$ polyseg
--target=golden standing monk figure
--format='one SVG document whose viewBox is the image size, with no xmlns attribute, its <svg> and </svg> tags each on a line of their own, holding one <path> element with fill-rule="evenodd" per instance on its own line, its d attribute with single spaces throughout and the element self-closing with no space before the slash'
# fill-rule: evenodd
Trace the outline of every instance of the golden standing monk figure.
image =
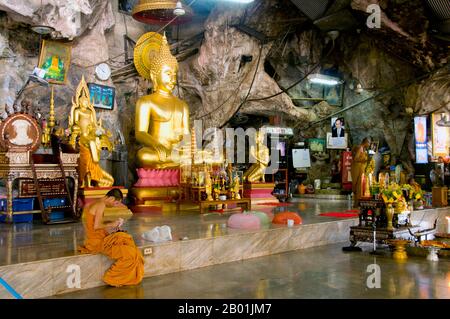
<svg viewBox="0 0 450 319">
<path fill-rule="evenodd" d="M 367 150 L 370 145 L 370 141 L 368 138 L 364 138 L 361 144 L 354 149 L 352 153 L 351 175 L 352 177 L 352 188 L 354 196 L 354 207 L 358 207 L 360 198 L 363 196 L 362 191 L 362 182 L 363 176 L 367 166 L 368 158 Z"/>
<path fill-rule="evenodd" d="M 96 182 L 96 186 L 103 187 L 111 187 L 114 182 L 114 178 L 101 168 L 99 163 L 100 157 L 100 150 L 105 147 L 112 151 L 112 143 L 108 140 L 111 134 L 105 130 L 102 126 L 101 120 L 97 122 L 96 113 L 90 101 L 89 90 L 83 76 L 77 89 L 75 98 L 72 102 L 72 106 L 69 117 L 69 128 L 71 133 L 70 138 L 70 144 L 75 148 L 78 141 L 80 152 L 80 165 L 79 165 L 81 188 L 94 186 L 92 181 Z"/>
<path fill-rule="evenodd" d="M 180 161 L 178 154 L 174 152 L 176 144 L 182 141 L 184 135 L 189 133 L 189 109 L 187 104 L 173 95 L 172 92 L 175 86 L 178 67 L 177 59 L 171 54 L 166 37 L 154 32 L 149 32 L 141 37 L 137 43 L 135 50 L 135 65 L 139 73 L 143 77 L 151 80 L 153 84 L 153 93 L 142 97 L 137 101 L 135 119 L 135 133 L 136 139 L 143 147 L 137 151 L 137 166 L 143 168 L 153 168 L 162 169 L 179 167 Z"/>
<path fill-rule="evenodd" d="M 270 159 L 270 153 L 268 147 L 264 143 L 264 138 L 265 134 L 263 130 L 259 130 L 256 134 L 256 147 L 251 145 L 250 151 L 250 155 L 254 157 L 256 161 L 244 174 L 244 179 L 248 182 L 252 183 L 262 181 L 260 182 L 265 182 L 265 171 L 269 163 Z"/>
</svg>

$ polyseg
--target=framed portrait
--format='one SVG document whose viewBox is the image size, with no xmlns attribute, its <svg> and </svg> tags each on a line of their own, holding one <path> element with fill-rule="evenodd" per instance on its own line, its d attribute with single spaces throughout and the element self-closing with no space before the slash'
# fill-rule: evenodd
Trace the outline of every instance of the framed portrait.
<svg viewBox="0 0 450 319">
<path fill-rule="evenodd" d="M 327 148 L 330 149 L 347 149 L 348 133 L 347 134 L 346 132 L 344 137 L 332 137 L 332 133 L 328 131 L 327 136 Z"/>
<path fill-rule="evenodd" d="M 139 0 L 119 0 L 118 2 L 118 6 L 119 12 L 120 12 L 131 15 L 133 7 L 135 6 L 138 1 Z"/>
<path fill-rule="evenodd" d="M 103 109 L 108 110 L 113 110 L 114 106 L 115 94 L 115 88 L 94 83 L 88 83 L 89 90 L 91 102 L 95 108 Z"/>
<path fill-rule="evenodd" d="M 11 153 L 18 152 L 33 152 L 40 146 L 42 130 L 40 126 L 37 122 L 31 115 L 22 113 L 15 113 L 0 123 L 0 149 Z"/>
<path fill-rule="evenodd" d="M 344 84 L 337 84 L 339 85 L 334 85 L 330 86 L 326 85 L 323 86 L 323 99 L 328 102 L 329 105 L 334 106 L 342 106 L 343 100 Z"/>
<path fill-rule="evenodd" d="M 326 139 L 324 138 L 311 138 L 309 139 L 308 140 L 309 148 L 311 151 L 312 152 L 324 152 L 326 147 Z"/>
<path fill-rule="evenodd" d="M 450 142 L 450 127 L 444 125 L 449 117 L 449 113 L 442 112 L 438 113 L 432 113 L 431 117 L 432 131 L 432 155 L 437 158 L 442 157 L 446 158 L 449 154 Z"/>
<path fill-rule="evenodd" d="M 66 82 L 68 72 L 70 65 L 71 53 L 72 47 L 70 43 L 65 43 L 57 41 L 42 40 L 42 45 L 38 64 L 38 68 L 39 68 L 45 71 L 44 79 L 53 84 L 65 84 Z"/>
<path fill-rule="evenodd" d="M 345 137 L 345 121 L 343 117 L 335 117 L 331 119 L 332 137 L 333 138 L 341 137 Z"/>
<path fill-rule="evenodd" d="M 370 143 L 369 150 L 369 154 L 376 154 L 378 151 L 379 145 L 379 141 L 373 141 Z"/>
</svg>

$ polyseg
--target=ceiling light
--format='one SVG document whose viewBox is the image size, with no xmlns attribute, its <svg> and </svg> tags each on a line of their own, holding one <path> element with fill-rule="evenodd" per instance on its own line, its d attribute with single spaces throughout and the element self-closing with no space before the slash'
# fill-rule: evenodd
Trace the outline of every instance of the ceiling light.
<svg viewBox="0 0 450 319">
<path fill-rule="evenodd" d="M 41 35 L 46 35 L 51 33 L 56 30 L 52 27 L 43 25 L 36 25 L 31 27 L 32 31 L 33 31 Z"/>
<path fill-rule="evenodd" d="M 185 14 L 186 13 L 183 7 L 182 8 L 182 4 L 181 1 L 178 1 L 176 5 L 176 7 L 173 12 L 175 16 L 180 16 Z"/>
<path fill-rule="evenodd" d="M 340 79 L 339 78 L 321 74 L 312 74 L 307 76 L 308 80 L 312 83 L 314 83 L 326 85 L 332 85 L 330 86 L 337 85 L 342 83 L 344 82 Z"/>
<path fill-rule="evenodd" d="M 31 26 L 32 31 L 33 31 L 41 35 L 47 35 L 51 33 L 56 30 L 52 27 L 47 25 L 33 25 L 35 26 Z M 43 21 L 44 19 L 44 11 L 43 13 L 44 7 L 42 1 L 42 0 L 40 2 L 40 6 L 37 15 L 38 15 L 40 20 Z"/>
</svg>

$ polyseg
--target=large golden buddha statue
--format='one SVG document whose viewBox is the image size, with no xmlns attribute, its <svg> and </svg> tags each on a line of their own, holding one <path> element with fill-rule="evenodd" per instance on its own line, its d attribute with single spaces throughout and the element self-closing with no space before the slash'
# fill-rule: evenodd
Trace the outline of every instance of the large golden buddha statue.
<svg viewBox="0 0 450 319">
<path fill-rule="evenodd" d="M 69 117 L 70 144 L 75 148 L 78 142 L 80 153 L 79 176 L 81 184 L 81 188 L 94 186 L 103 187 L 111 187 L 114 182 L 114 178 L 101 168 L 99 163 L 100 157 L 100 152 L 102 148 L 106 148 L 112 151 L 112 144 L 110 141 L 111 133 L 105 130 L 102 126 L 102 122 L 96 120 L 96 113 L 94 108 L 90 101 L 89 91 L 86 83 L 84 77 L 82 77 L 75 96 L 72 100 L 72 106 Z M 91 182 L 95 181 L 96 185 Z"/>
<path fill-rule="evenodd" d="M 137 153 L 137 166 L 145 169 L 150 168 L 162 169 L 179 167 L 180 160 L 176 145 L 181 142 L 185 134 L 189 134 L 189 109 L 186 103 L 173 95 L 171 91 L 175 88 L 178 65 L 177 60 L 171 53 L 166 37 L 154 32 L 150 32 L 143 35 L 137 42 L 134 54 L 135 66 L 141 76 L 152 81 L 153 85 L 153 93 L 142 97 L 137 101 L 135 119 L 135 133 L 136 139 L 142 146 Z"/>
</svg>

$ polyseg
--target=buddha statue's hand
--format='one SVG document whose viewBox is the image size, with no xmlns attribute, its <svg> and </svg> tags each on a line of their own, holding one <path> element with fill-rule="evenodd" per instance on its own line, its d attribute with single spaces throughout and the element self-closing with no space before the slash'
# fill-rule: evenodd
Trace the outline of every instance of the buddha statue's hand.
<svg viewBox="0 0 450 319">
<path fill-rule="evenodd" d="M 157 144 L 153 145 L 153 147 L 158 154 L 160 161 L 166 161 L 167 157 L 168 149 L 164 146 L 161 144 Z"/>
</svg>

